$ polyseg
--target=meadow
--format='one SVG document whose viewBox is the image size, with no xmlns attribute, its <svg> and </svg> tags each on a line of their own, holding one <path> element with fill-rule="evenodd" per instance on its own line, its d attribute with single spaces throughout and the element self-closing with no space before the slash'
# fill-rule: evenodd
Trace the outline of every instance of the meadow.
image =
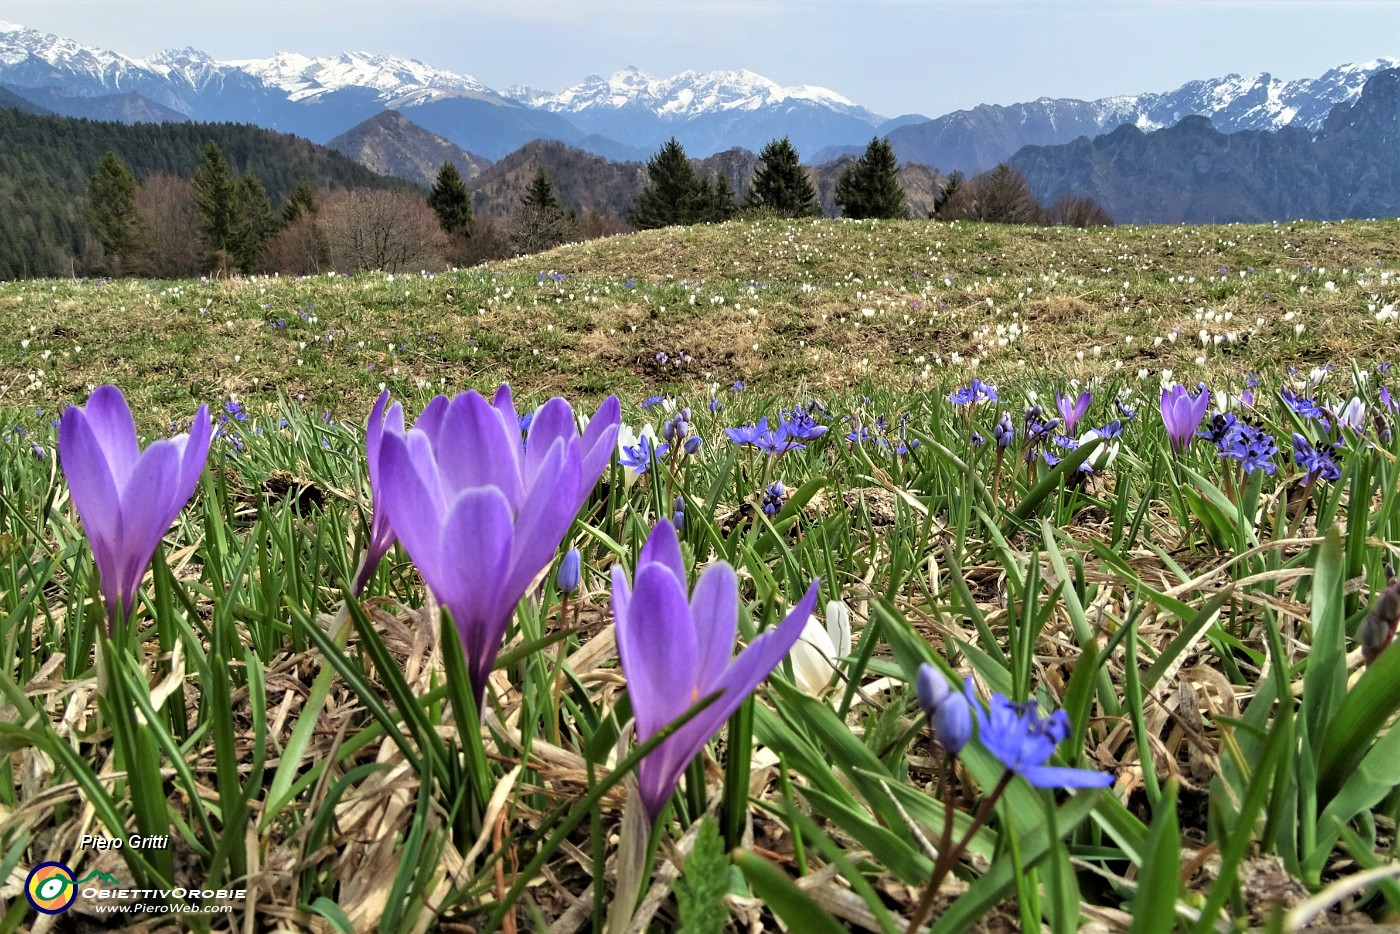
<svg viewBox="0 0 1400 934">
<path fill-rule="evenodd" d="M 0 897 L 0 932 L 115 924 L 88 895 L 47 916 L 23 897 L 39 863 L 62 862 L 75 882 L 100 871 L 145 926 L 333 931 L 830 930 L 1286 930 L 1393 918 L 1400 907 L 1394 824 L 1400 809 L 1400 651 L 1388 647 L 1400 614 L 1400 514 L 1398 221 L 1083 230 L 910 222 L 766 221 L 650 231 L 454 272 L 170 282 L 41 280 L 0 284 Z M 119 388 L 153 466 L 133 473 L 110 389 Z M 174 887 L 211 892 L 230 914 L 176 913 Z M 95 850 L 83 837 L 168 837 L 168 848 Z M 167 506 L 173 525 L 124 550 L 122 538 L 159 525 Z M 111 481 L 122 508 L 93 506 Z"/>
</svg>

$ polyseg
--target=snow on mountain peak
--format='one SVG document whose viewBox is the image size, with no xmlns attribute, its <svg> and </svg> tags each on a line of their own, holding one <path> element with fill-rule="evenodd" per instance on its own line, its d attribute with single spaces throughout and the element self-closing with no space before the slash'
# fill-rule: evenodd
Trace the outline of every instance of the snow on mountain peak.
<svg viewBox="0 0 1400 934">
<path fill-rule="evenodd" d="M 685 119 L 712 113 L 754 110 L 791 101 L 804 101 L 864 117 L 875 123 L 881 118 L 829 89 L 807 85 L 785 87 L 748 69 L 722 70 L 704 73 L 688 70 L 668 78 L 656 79 L 636 66 L 628 66 L 605 78 L 593 75 L 577 85 L 556 93 L 542 92 L 520 87 L 507 89 L 507 95 L 526 104 L 555 112 L 572 113 L 597 109 L 620 109 L 631 106 L 643 108 L 665 118 Z"/>
<path fill-rule="evenodd" d="M 286 92 L 292 101 L 305 100 L 348 87 L 368 88 L 377 91 L 386 99 L 414 95 L 422 100 L 424 91 L 439 92 L 435 96 L 453 92 L 493 93 L 475 78 L 438 69 L 417 60 L 359 52 L 346 52 L 336 56 L 314 58 L 291 52 L 281 52 L 267 58 L 229 61 L 225 64 L 241 69 Z"/>
</svg>

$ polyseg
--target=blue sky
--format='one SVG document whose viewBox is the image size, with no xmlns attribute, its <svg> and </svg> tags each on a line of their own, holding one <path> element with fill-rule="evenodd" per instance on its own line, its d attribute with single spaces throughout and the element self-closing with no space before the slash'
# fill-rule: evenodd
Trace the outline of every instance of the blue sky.
<svg viewBox="0 0 1400 934">
<path fill-rule="evenodd" d="M 823 85 L 885 116 L 914 112 L 933 116 L 982 103 L 1011 103 L 1045 96 L 1090 99 L 1107 95 L 1169 90 L 1189 80 L 1265 71 L 1282 78 L 1313 77 L 1336 65 L 1400 54 L 1400 0 L 963 0 L 959 2 L 780 0 L 275 0 L 4 0 L 0 18 L 138 57 L 171 47 L 195 46 L 219 58 L 263 57 L 284 50 L 319 56 L 352 49 L 400 55 L 475 77 L 495 89 L 517 84 L 557 91 L 586 77 L 636 65 L 660 78 L 683 71 L 748 68 L 779 83 Z"/>
</svg>

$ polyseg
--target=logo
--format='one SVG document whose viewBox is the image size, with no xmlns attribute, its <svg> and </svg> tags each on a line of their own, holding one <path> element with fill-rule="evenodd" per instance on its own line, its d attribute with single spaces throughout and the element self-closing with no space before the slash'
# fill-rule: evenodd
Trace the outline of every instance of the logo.
<svg viewBox="0 0 1400 934">
<path fill-rule="evenodd" d="M 26 880 L 25 893 L 30 905 L 38 912 L 55 915 L 66 911 L 76 899 L 79 885 L 95 879 L 114 884 L 118 883 L 116 877 L 94 870 L 81 880 L 76 879 L 71 869 L 63 863 L 51 861 L 39 864 L 30 871 Z"/>
<path fill-rule="evenodd" d="M 77 882 L 71 870 L 62 862 L 45 862 L 35 866 L 27 877 L 25 891 L 29 903 L 39 912 L 47 914 L 59 914 L 67 910 L 77 897 Z"/>
</svg>

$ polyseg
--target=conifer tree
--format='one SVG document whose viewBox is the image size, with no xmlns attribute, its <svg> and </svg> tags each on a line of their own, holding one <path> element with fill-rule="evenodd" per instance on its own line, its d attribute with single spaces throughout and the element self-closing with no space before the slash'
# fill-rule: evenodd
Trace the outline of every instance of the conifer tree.
<svg viewBox="0 0 1400 934">
<path fill-rule="evenodd" d="M 551 178 L 543 166 L 539 166 L 528 186 L 522 200 L 522 205 L 529 207 L 534 207 L 549 211 L 556 211 L 562 215 L 564 211 Z"/>
<path fill-rule="evenodd" d="M 263 186 L 249 170 L 240 177 L 234 193 L 235 211 L 229 245 L 232 258 L 240 269 L 250 272 L 257 268 L 268 240 L 276 229 L 277 224 L 269 199 Z"/>
<path fill-rule="evenodd" d="M 519 206 L 512 217 L 510 236 L 512 247 L 519 253 L 531 253 L 549 249 L 567 241 L 577 233 L 573 215 L 566 213 L 548 173 L 540 166 L 528 186 Z"/>
<path fill-rule="evenodd" d="M 673 136 L 647 163 L 648 185 L 639 196 L 633 208 L 632 220 L 637 229 L 653 229 L 667 226 L 689 224 L 701 220 L 706 206 L 700 182 L 680 143 Z"/>
<path fill-rule="evenodd" d="M 909 217 L 904 194 L 897 177 L 897 160 L 888 140 L 872 138 L 863 156 L 845 169 L 837 182 L 834 201 L 843 209 L 844 216 L 854 219 L 876 218 L 883 219 L 903 219 Z"/>
<path fill-rule="evenodd" d="M 206 252 L 206 260 L 216 265 L 233 254 L 233 233 L 236 222 L 235 185 L 228 162 L 219 146 L 211 140 L 204 148 L 200 164 L 193 177 L 193 187 L 195 206 L 200 219 L 201 235 Z"/>
<path fill-rule="evenodd" d="M 282 221 L 284 225 L 290 224 L 303 214 L 315 214 L 319 205 L 319 198 L 313 185 L 305 176 L 298 178 L 293 188 L 284 202 L 281 211 Z"/>
<path fill-rule="evenodd" d="M 788 138 L 770 141 L 758 155 L 763 165 L 756 173 L 745 202 L 747 208 L 765 209 L 786 217 L 820 216 L 821 212 L 816 190 L 810 178 L 800 164 L 798 154 Z"/>
<path fill-rule="evenodd" d="M 440 169 L 428 198 L 428 203 L 437 215 L 444 230 L 451 235 L 464 238 L 469 237 L 473 220 L 471 196 L 456 166 L 446 160 Z"/>
<path fill-rule="evenodd" d="M 125 164 L 115 152 L 109 150 L 102 157 L 89 185 L 87 203 L 88 217 L 97 236 L 110 261 L 111 272 L 120 272 L 123 261 L 137 244 L 141 229 L 140 219 L 135 206 L 135 181 Z"/>
<path fill-rule="evenodd" d="M 710 219 L 716 222 L 723 222 L 732 218 L 737 212 L 739 208 L 733 189 L 726 174 L 722 171 L 717 171 L 715 177 L 713 192 L 713 200 L 710 212 Z"/>
</svg>

